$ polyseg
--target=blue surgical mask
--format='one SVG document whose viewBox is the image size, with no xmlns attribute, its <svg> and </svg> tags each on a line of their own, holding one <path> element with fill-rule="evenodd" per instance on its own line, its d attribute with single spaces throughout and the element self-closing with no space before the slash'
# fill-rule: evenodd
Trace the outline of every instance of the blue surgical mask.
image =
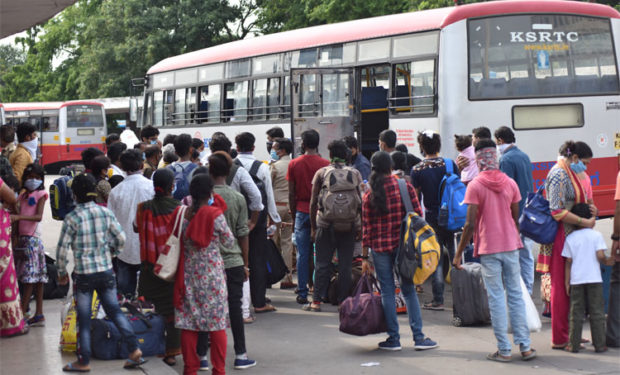
<svg viewBox="0 0 620 375">
<path fill-rule="evenodd" d="M 212 197 L 210 197 L 207 203 L 209 205 L 207 206 L 212 206 L 214 202 L 214 198 Z"/>
<path fill-rule="evenodd" d="M 583 161 L 580 160 L 576 163 L 572 163 L 571 162 L 570 167 L 573 171 L 573 172 L 578 173 L 585 172 L 587 168 Z"/>
<path fill-rule="evenodd" d="M 33 191 L 39 188 L 43 182 L 42 180 L 36 179 L 28 179 L 24 182 L 24 186 L 27 190 L 32 191 Z"/>
<path fill-rule="evenodd" d="M 152 145 L 157 145 L 157 140 L 151 140 L 150 143 Z"/>
<path fill-rule="evenodd" d="M 270 153 L 270 156 L 272 160 L 277 160 L 275 161 L 279 160 L 279 157 L 276 151 L 272 149 Z"/>
</svg>

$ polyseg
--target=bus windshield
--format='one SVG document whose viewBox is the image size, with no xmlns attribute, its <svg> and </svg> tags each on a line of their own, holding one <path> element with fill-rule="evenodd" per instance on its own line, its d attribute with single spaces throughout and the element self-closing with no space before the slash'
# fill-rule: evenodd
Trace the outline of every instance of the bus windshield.
<svg viewBox="0 0 620 375">
<path fill-rule="evenodd" d="M 104 123 L 102 111 L 102 107 L 94 105 L 73 105 L 67 107 L 67 126 L 71 128 L 86 127 L 103 127 Z"/>
<path fill-rule="evenodd" d="M 469 69 L 469 99 L 474 100 L 502 99 L 513 98 L 618 94 L 620 91 L 611 31 L 610 19 L 570 15 L 544 14 L 515 15 L 473 19 L 468 21 Z"/>
</svg>

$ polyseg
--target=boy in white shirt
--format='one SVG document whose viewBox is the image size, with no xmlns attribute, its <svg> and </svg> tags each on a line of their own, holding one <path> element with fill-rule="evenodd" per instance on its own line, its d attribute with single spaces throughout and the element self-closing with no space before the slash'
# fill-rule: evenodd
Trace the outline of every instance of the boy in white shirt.
<svg viewBox="0 0 620 375">
<path fill-rule="evenodd" d="M 569 335 L 570 343 L 565 349 L 575 353 L 579 351 L 582 332 L 582 319 L 585 313 L 585 304 L 587 303 L 590 316 L 590 321 L 592 341 L 596 352 L 604 352 L 608 349 L 605 345 L 605 320 L 603 291 L 600 264 L 609 265 L 614 265 L 614 257 L 605 257 L 606 244 L 601 233 L 590 228 L 583 228 L 577 227 L 566 239 L 562 254 L 566 258 L 565 269 L 565 282 L 566 292 L 571 298 Z M 570 211 L 581 218 L 590 219 L 591 213 L 588 204 L 578 203 Z"/>
</svg>

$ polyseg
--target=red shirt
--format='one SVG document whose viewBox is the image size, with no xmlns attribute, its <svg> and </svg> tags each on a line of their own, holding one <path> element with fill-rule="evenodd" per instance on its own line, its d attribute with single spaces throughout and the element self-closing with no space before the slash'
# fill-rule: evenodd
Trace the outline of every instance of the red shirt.
<svg viewBox="0 0 620 375">
<path fill-rule="evenodd" d="M 312 181 L 315 174 L 319 169 L 330 164 L 328 160 L 324 159 L 318 155 L 303 155 L 290 161 L 288 168 L 286 179 L 294 183 L 295 185 L 295 190 L 296 210 L 305 213 L 310 213 L 309 208 L 312 190 Z"/>
<path fill-rule="evenodd" d="M 400 228 L 402 220 L 405 214 L 405 208 L 402 202 L 398 185 L 398 180 L 393 176 L 386 176 L 384 186 L 386 193 L 386 202 L 389 213 L 384 215 L 379 214 L 376 210 L 371 207 L 371 191 L 366 192 L 363 198 L 362 208 L 363 246 L 371 248 L 374 252 L 391 252 L 399 246 L 400 236 Z M 422 211 L 415 190 L 411 184 L 407 183 L 408 192 L 411 199 L 414 211 L 422 216 Z"/>
</svg>

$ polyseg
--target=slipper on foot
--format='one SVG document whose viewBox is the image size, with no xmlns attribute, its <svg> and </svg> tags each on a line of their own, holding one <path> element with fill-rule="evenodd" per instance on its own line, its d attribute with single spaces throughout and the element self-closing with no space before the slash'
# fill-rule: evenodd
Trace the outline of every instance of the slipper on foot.
<svg viewBox="0 0 620 375">
<path fill-rule="evenodd" d="M 488 360 L 500 362 L 510 362 L 512 361 L 512 357 L 507 357 L 500 354 L 498 350 L 497 352 L 488 354 L 487 357 Z"/>
<path fill-rule="evenodd" d="M 62 370 L 65 372 L 76 372 L 83 373 L 90 372 L 90 368 L 86 369 L 82 369 L 73 367 L 73 363 L 69 363 L 65 366 L 64 366 Z"/>
<path fill-rule="evenodd" d="M 533 359 L 537 357 L 537 353 L 535 349 L 530 349 L 530 353 L 526 355 L 525 356 L 524 352 L 521 353 L 522 357 L 520 358 L 524 361 L 528 361 Z"/>
<path fill-rule="evenodd" d="M 267 304 L 265 307 L 257 309 L 256 307 L 255 309 L 255 313 L 264 313 L 269 312 L 276 311 L 276 309 L 273 305 Z"/>
<path fill-rule="evenodd" d="M 134 369 L 146 363 L 147 361 L 146 359 L 142 358 L 141 358 L 137 361 L 135 361 L 131 359 L 127 359 L 127 360 L 123 368 L 128 369 Z"/>
</svg>

